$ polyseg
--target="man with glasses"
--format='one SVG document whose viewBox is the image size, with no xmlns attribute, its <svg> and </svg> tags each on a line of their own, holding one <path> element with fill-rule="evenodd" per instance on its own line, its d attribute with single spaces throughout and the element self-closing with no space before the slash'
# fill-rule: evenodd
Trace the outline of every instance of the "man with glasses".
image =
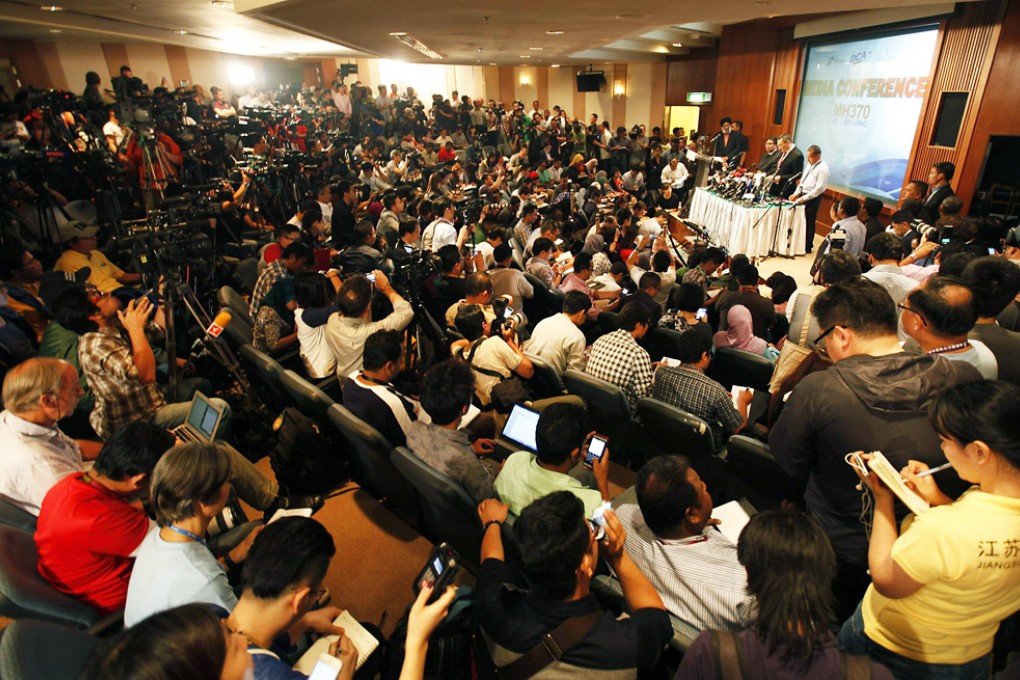
<svg viewBox="0 0 1020 680">
<path fill-rule="evenodd" d="M 277 229 L 277 240 L 273 243 L 268 244 L 262 248 L 259 257 L 257 268 L 257 272 L 260 276 L 271 263 L 279 260 L 284 250 L 292 243 L 300 241 L 301 231 L 300 225 L 296 226 L 288 222 L 288 223 Z M 300 213 L 303 219 L 305 211 Z M 314 210 L 319 210 L 316 206 Z"/>
<path fill-rule="evenodd" d="M 819 520 L 832 542 L 839 564 L 834 590 L 838 603 L 837 618 L 849 617 L 870 582 L 867 572 L 868 537 L 860 517 L 863 504 L 855 471 L 844 459 L 847 453 L 881 451 L 897 471 L 913 458 L 934 467 L 944 462 L 938 438 L 929 421 L 927 411 L 930 400 L 943 388 L 981 378 L 972 366 L 932 355 L 904 352 L 897 339 L 897 309 L 890 295 L 878 284 L 863 279 L 834 284 L 818 295 L 810 308 L 822 331 L 813 339 L 816 351 L 832 360 L 835 366 L 806 376 L 794 390 L 769 436 L 770 448 L 783 469 L 805 488 L 804 499 L 808 510 Z M 938 484 L 952 496 L 964 490 L 953 472 L 946 472 Z"/>
</svg>

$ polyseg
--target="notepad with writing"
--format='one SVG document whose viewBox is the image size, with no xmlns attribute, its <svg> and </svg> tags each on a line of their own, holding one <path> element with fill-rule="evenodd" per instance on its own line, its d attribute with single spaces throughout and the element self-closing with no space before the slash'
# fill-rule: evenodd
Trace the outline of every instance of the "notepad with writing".
<svg viewBox="0 0 1020 680">
<path fill-rule="evenodd" d="M 278 509 L 273 515 L 267 524 L 271 524 L 280 519 L 287 517 L 311 517 L 313 513 L 312 508 L 305 507 L 307 508 L 282 509 Z"/>
<path fill-rule="evenodd" d="M 379 641 L 360 624 L 348 611 L 344 611 L 333 621 L 334 625 L 344 629 L 346 635 L 358 652 L 356 670 L 361 668 L 368 658 L 379 647 Z M 296 671 L 309 676 L 321 655 L 328 652 L 329 646 L 339 638 L 335 635 L 329 635 L 315 641 L 292 668 Z"/>
<path fill-rule="evenodd" d="M 920 496 L 913 490 L 905 484 L 899 473 L 880 451 L 872 452 L 872 456 L 867 465 L 879 478 L 908 508 L 914 515 L 919 515 L 927 511 L 930 507 L 929 503 Z"/>
</svg>

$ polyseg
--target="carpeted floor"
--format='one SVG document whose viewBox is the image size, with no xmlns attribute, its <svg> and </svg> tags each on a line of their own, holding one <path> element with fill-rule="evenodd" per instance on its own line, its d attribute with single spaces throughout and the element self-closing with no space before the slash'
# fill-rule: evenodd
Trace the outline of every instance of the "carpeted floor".
<svg viewBox="0 0 1020 680">
<path fill-rule="evenodd" d="M 352 483 L 343 488 L 344 493 L 327 501 L 314 517 L 329 530 L 338 548 L 324 581 L 332 596 L 331 603 L 351 612 L 356 619 L 378 625 L 387 638 L 413 599 L 411 584 L 427 560 L 432 544 L 367 492 Z M 458 583 L 473 584 L 475 578 L 463 569 L 458 578 Z M 264 473 L 272 476 L 267 457 L 256 466 Z M 246 507 L 249 517 L 254 518 L 260 514 Z"/>
</svg>

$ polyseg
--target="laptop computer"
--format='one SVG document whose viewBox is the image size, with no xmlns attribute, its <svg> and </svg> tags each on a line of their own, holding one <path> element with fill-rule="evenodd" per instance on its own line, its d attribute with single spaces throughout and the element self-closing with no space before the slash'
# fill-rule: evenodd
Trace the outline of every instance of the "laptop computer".
<svg viewBox="0 0 1020 680">
<path fill-rule="evenodd" d="M 183 442 L 212 442 L 216 437 L 224 415 L 224 409 L 211 402 L 203 393 L 196 391 L 185 423 L 173 429 L 172 432 Z"/>
<path fill-rule="evenodd" d="M 495 442 L 495 454 L 500 461 L 516 451 L 526 450 L 532 453 L 537 453 L 536 436 L 537 426 L 539 418 L 539 412 L 527 406 L 520 404 L 515 404 L 500 435 Z"/>
</svg>

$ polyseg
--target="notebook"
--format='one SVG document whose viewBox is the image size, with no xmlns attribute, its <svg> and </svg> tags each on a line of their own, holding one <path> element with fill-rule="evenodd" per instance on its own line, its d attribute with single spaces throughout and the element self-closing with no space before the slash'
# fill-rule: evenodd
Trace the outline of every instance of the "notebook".
<svg viewBox="0 0 1020 680">
<path fill-rule="evenodd" d="M 379 647 L 379 641 L 360 624 L 348 611 L 344 611 L 333 621 L 334 625 L 344 629 L 346 635 L 358 652 L 358 657 L 355 670 L 360 669 L 371 655 Z M 309 675 L 314 668 L 320 656 L 328 651 L 329 646 L 340 637 L 335 635 L 329 635 L 320 638 L 312 644 L 293 667 L 294 671 Z"/>
<path fill-rule="evenodd" d="M 224 410 L 213 403 L 203 393 L 196 391 L 185 423 L 171 430 L 182 442 L 210 442 L 215 439 L 223 418 Z"/>
<path fill-rule="evenodd" d="M 867 465 L 879 478 L 915 515 L 919 515 L 927 511 L 930 507 L 929 503 L 906 485 L 899 473 L 880 451 L 874 451 Z"/>
<path fill-rule="evenodd" d="M 720 520 L 720 524 L 713 527 L 733 543 L 737 544 L 741 533 L 746 526 L 755 510 L 746 500 L 741 499 L 740 501 L 730 501 L 714 508 L 711 517 Z"/>
</svg>

